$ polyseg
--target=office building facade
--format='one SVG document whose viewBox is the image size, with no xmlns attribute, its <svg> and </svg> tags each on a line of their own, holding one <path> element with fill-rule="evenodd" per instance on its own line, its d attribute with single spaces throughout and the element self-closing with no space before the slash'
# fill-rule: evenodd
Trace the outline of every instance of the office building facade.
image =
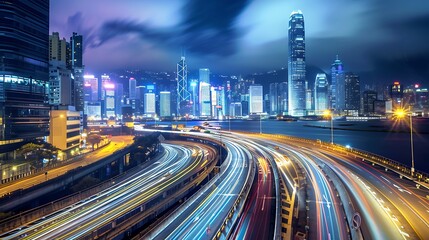
<svg viewBox="0 0 429 240">
<path fill-rule="evenodd" d="M 167 91 L 161 91 L 160 94 L 160 117 L 170 117 L 171 115 L 171 92 Z"/>
<path fill-rule="evenodd" d="M 346 115 L 353 116 L 357 116 L 359 115 L 360 105 L 360 80 L 358 75 L 350 72 L 345 74 L 345 109 Z"/>
<path fill-rule="evenodd" d="M 261 114 L 263 111 L 263 87 L 260 85 L 251 85 L 249 88 L 249 103 L 250 101 L 249 108 L 249 113 L 252 114 Z"/>
<path fill-rule="evenodd" d="M 49 68 L 48 64 L 49 52 L 49 0 L 30 1 L 0 1 L 0 15 L 8 20 L 0 21 L 0 127 L 0 152 L 7 152 L 12 150 L 27 141 L 49 135 L 49 113 L 48 96 Z"/>
<path fill-rule="evenodd" d="M 345 108 L 345 75 L 343 67 L 343 64 L 337 55 L 336 59 L 332 65 L 331 66 L 331 108 L 338 113 L 342 113 L 342 112 Z"/>
</svg>

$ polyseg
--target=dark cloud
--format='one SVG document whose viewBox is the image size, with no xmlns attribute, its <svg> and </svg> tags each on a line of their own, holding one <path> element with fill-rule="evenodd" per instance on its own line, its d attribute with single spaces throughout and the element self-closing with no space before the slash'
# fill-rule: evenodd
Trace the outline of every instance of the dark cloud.
<svg viewBox="0 0 429 240">
<path fill-rule="evenodd" d="M 99 47 L 113 38 L 122 37 L 127 34 L 137 34 L 142 40 L 164 45 L 171 48 L 184 48 L 193 53 L 202 54 L 210 54 L 223 56 L 227 56 L 235 53 L 237 49 L 237 42 L 241 35 L 240 30 L 236 28 L 236 19 L 248 4 L 248 0 L 229 1 L 225 0 L 221 1 L 217 0 L 204 1 L 190 0 L 183 7 L 184 20 L 176 26 L 165 28 L 156 28 L 152 27 L 146 23 L 130 20 L 111 20 L 104 23 L 98 31 L 97 41 L 93 41 L 90 45 L 92 47 Z"/>
<path fill-rule="evenodd" d="M 230 55 L 236 52 L 237 41 L 241 34 L 239 29 L 236 28 L 236 19 L 249 3 L 249 0 L 237 0 L 233 1 L 227 0 L 213 0 L 207 1 L 193 0 L 189 0 L 187 4 L 184 6 L 183 11 L 185 13 L 184 20 L 181 24 L 181 28 L 183 28 L 184 43 L 181 43 L 192 52 L 206 54 Z"/>
<path fill-rule="evenodd" d="M 77 12 L 73 15 L 68 17 L 67 21 L 67 25 L 68 29 L 71 32 L 75 32 L 83 36 L 83 50 L 85 51 L 88 46 L 90 46 L 94 45 L 94 40 L 95 42 L 96 36 L 94 35 L 93 28 L 91 27 L 87 27 L 86 23 L 85 25 L 85 20 L 81 12 Z"/>
<path fill-rule="evenodd" d="M 155 41 L 161 43 L 168 42 L 176 34 L 173 30 L 164 32 L 159 29 L 152 28 L 146 24 L 135 21 L 129 20 L 114 20 L 105 22 L 99 30 L 97 38 L 99 39 L 90 46 L 93 47 L 98 47 L 102 45 L 108 41 L 116 37 L 120 38 L 127 34 L 136 34 L 142 39 L 148 41 Z"/>
</svg>

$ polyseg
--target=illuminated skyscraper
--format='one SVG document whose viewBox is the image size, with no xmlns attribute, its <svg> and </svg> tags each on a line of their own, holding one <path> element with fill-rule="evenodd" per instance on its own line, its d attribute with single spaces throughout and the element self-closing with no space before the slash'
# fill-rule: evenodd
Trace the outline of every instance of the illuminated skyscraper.
<svg viewBox="0 0 429 240">
<path fill-rule="evenodd" d="M 160 117 L 170 117 L 171 115 L 171 93 L 168 91 L 161 91 L 160 94 Z"/>
<path fill-rule="evenodd" d="M 351 73 L 346 73 L 345 76 L 345 107 L 346 113 L 347 115 L 358 116 L 360 107 L 360 82 L 359 77 L 357 74 Z"/>
<path fill-rule="evenodd" d="M 132 99 L 136 99 L 136 79 L 132 78 L 130 78 L 129 81 L 129 98 Z"/>
<path fill-rule="evenodd" d="M 106 82 L 103 84 L 104 100 L 104 113 L 106 118 L 115 117 L 115 84 L 114 84 L 110 82 Z"/>
<path fill-rule="evenodd" d="M 341 113 L 345 108 L 345 76 L 342 62 L 339 59 L 337 54 L 336 59 L 331 67 L 331 106 L 336 112 Z"/>
<path fill-rule="evenodd" d="M 403 88 L 400 82 L 396 81 L 392 84 L 394 85 L 390 85 L 389 93 L 392 100 L 392 104 L 394 109 L 400 108 L 403 107 L 402 101 L 403 99 Z"/>
<path fill-rule="evenodd" d="M 329 94 L 328 83 L 326 74 L 322 73 L 316 75 L 316 76 L 314 88 L 315 111 L 316 115 L 322 115 L 325 110 L 329 109 Z"/>
<path fill-rule="evenodd" d="M 200 112 L 200 116 L 210 116 L 212 115 L 211 108 L 211 95 L 210 74 L 210 70 L 207 68 L 201 68 L 203 69 L 199 69 L 199 79 L 200 87 L 199 94 Z"/>
<path fill-rule="evenodd" d="M 156 112 L 156 106 L 155 97 L 155 93 L 145 93 L 144 98 L 144 108 L 145 114 L 155 114 Z"/>
<path fill-rule="evenodd" d="M 48 69 L 49 47 L 49 0 L 44 0 L 38 1 L 0 1 L 0 14 L 1 18 L 0 25 L 0 136 L 0 153 L 12 150 L 26 142 L 49 135 L 49 122 L 48 89 L 49 73 Z"/>
<path fill-rule="evenodd" d="M 183 111 L 181 111 L 181 106 L 187 106 L 186 102 L 190 101 L 190 94 L 187 87 L 187 66 L 184 55 L 182 56 L 180 61 L 178 62 L 177 67 L 177 78 L 176 76 L 177 82 L 177 115 L 183 115 L 187 114 Z"/>
<path fill-rule="evenodd" d="M 192 115 L 196 116 L 197 115 L 198 97 L 198 89 L 199 81 L 197 79 L 193 79 L 190 81 L 190 85 L 192 94 L 191 101 L 192 99 Z"/>
<path fill-rule="evenodd" d="M 199 81 L 202 82 L 209 83 L 210 85 L 210 70 L 207 68 L 203 68 L 199 69 Z"/>
<path fill-rule="evenodd" d="M 249 88 L 249 103 L 250 101 L 249 112 L 251 114 L 259 114 L 263 112 L 263 87 L 260 85 L 251 85 Z"/>
<path fill-rule="evenodd" d="M 277 115 L 279 112 L 279 98 L 278 83 L 270 83 L 269 88 L 269 92 L 270 108 L 270 112 L 269 114 L 273 115 Z"/>
<path fill-rule="evenodd" d="M 72 93 L 73 93 L 74 104 L 77 111 L 83 111 L 84 105 L 84 95 L 83 91 L 84 83 L 84 76 L 83 53 L 83 37 L 74 32 L 70 40 L 71 56 L 70 58 L 74 84 L 73 85 L 74 88 Z"/>
<path fill-rule="evenodd" d="M 205 82 L 200 82 L 200 100 L 199 98 L 200 104 L 200 116 L 208 117 L 211 116 L 211 99 L 210 88 L 210 84 Z"/>
<path fill-rule="evenodd" d="M 301 11 L 294 11 L 290 16 L 289 21 L 288 38 L 289 36 L 288 71 L 288 114 L 294 116 L 303 116 L 306 109 L 306 74 L 305 51 L 305 38 L 304 17 Z"/>
</svg>

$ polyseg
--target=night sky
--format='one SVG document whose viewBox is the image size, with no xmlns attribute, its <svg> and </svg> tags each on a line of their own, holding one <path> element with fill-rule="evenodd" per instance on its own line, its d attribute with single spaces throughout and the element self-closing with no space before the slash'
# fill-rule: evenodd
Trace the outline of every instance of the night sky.
<svg viewBox="0 0 429 240">
<path fill-rule="evenodd" d="M 289 1 L 281 0 L 151 0 L 144 1 L 130 0 L 51 0 L 50 31 L 60 32 L 60 36 L 68 39 L 74 31 L 84 36 L 84 62 L 87 72 L 96 72 L 120 69 L 135 69 L 174 71 L 182 49 L 185 49 L 189 68 L 209 67 L 213 72 L 234 74 L 266 71 L 287 67 L 287 39 L 288 21 L 291 11 L 298 9 L 302 10 L 305 18 L 307 53 L 307 63 L 328 71 L 337 53 L 342 60 L 347 71 L 355 71 L 372 80 L 397 80 L 429 84 L 429 0 L 330 0 L 326 1 L 314 0 Z"/>
</svg>

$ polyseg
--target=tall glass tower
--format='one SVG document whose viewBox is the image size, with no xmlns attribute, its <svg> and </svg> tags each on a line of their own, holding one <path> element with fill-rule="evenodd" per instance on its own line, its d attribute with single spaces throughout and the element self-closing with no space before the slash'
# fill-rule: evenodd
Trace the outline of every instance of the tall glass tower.
<svg viewBox="0 0 429 240">
<path fill-rule="evenodd" d="M 326 74 L 322 73 L 317 74 L 315 81 L 314 90 L 315 107 L 315 111 L 316 115 L 322 115 L 324 111 L 329 109 L 329 101 L 328 97 L 329 93 L 328 88 L 328 83 Z"/>
<path fill-rule="evenodd" d="M 295 11 L 290 15 L 288 32 L 289 42 L 288 47 L 289 51 L 288 62 L 288 114 L 294 116 L 302 116 L 305 114 L 306 106 L 306 74 L 305 51 L 305 38 L 304 17 L 301 11 Z"/>
<path fill-rule="evenodd" d="M 334 110 L 339 113 L 341 113 L 345 108 L 345 75 L 342 61 L 338 58 L 338 54 L 335 60 L 331 67 L 331 105 Z"/>
<path fill-rule="evenodd" d="M 49 75 L 49 0 L 29 1 L 0 1 L 0 14 L 2 21 L 0 21 L 0 140 L 0 153 L 12 150 L 26 142 L 49 135 L 49 107 L 48 103 Z"/>
</svg>

